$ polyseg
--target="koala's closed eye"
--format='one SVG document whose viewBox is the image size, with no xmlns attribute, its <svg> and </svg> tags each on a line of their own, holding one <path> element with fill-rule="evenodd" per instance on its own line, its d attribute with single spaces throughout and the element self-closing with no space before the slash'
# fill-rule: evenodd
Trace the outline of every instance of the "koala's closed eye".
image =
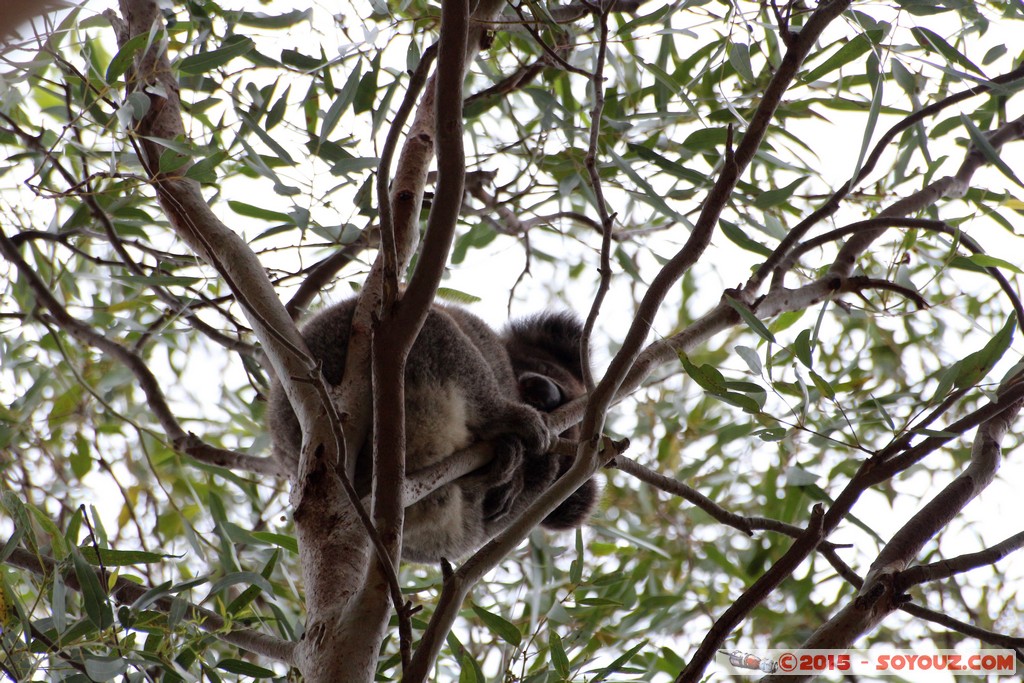
<svg viewBox="0 0 1024 683">
<path fill-rule="evenodd" d="M 535 408 L 544 412 L 550 412 L 567 402 L 564 393 L 560 386 L 549 377 L 528 371 L 519 377 L 520 394 L 525 402 Z"/>
</svg>

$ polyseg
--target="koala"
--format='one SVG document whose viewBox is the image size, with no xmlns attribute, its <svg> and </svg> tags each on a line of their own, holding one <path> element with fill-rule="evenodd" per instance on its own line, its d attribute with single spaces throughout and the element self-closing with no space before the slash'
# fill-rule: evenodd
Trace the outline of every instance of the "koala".
<svg viewBox="0 0 1024 683">
<path fill-rule="evenodd" d="M 573 360 L 572 339 L 579 340 L 579 324 L 564 316 L 541 316 L 511 325 L 502 338 L 476 315 L 456 307 L 434 304 L 407 359 L 405 385 L 406 417 L 406 470 L 411 472 L 436 463 L 479 440 L 494 445 L 491 463 L 442 487 L 406 509 L 402 557 L 413 562 L 426 563 L 461 559 L 498 533 L 572 464 L 548 452 L 550 437 L 542 414 L 583 393 L 579 359 Z M 335 386 L 342 382 L 349 336 L 357 299 L 350 299 L 324 309 L 302 326 L 301 332 L 313 356 L 320 361 L 325 381 Z M 267 418 L 274 454 L 292 473 L 297 467 L 302 440 L 300 426 L 278 381 L 271 386 Z M 584 523 L 596 499 L 596 486 L 589 481 L 542 522 L 545 527 L 564 530 Z M 371 439 L 356 456 L 355 487 L 360 494 L 367 494 L 372 476 L 372 443 Z"/>
</svg>

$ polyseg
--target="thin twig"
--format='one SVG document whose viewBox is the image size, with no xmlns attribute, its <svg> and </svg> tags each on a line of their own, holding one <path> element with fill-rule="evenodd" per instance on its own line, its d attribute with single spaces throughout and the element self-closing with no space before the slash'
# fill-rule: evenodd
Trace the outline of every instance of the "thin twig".
<svg viewBox="0 0 1024 683">
<path fill-rule="evenodd" d="M 590 340 L 603 303 L 609 289 L 612 272 L 610 254 L 611 236 L 613 229 L 614 215 L 608 211 L 598 165 L 598 157 L 604 105 L 604 71 L 609 31 L 608 14 L 615 5 L 614 0 L 602 11 L 595 11 L 599 32 L 599 39 L 594 72 L 590 75 L 593 100 L 588 150 L 584 160 L 600 220 L 601 244 L 598 287 L 585 322 L 581 337 L 579 352 L 584 386 L 588 394 L 592 392 L 595 385 L 590 359 Z"/>
<path fill-rule="evenodd" d="M 965 554 L 938 562 L 914 566 L 898 574 L 894 590 L 906 592 L 910 587 L 927 582 L 942 580 L 984 566 L 992 566 L 1011 553 L 1024 547 L 1024 532 L 1020 532 L 993 546 L 977 552 Z"/>
</svg>

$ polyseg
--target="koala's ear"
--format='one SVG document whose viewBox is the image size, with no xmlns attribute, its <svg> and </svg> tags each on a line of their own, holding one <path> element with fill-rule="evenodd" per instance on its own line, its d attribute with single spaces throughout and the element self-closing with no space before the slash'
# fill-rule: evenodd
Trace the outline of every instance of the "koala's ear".
<svg viewBox="0 0 1024 683">
<path fill-rule="evenodd" d="M 525 372 L 518 379 L 520 397 L 525 403 L 542 412 L 550 412 L 563 405 L 566 401 L 564 390 L 550 377 L 533 372 Z"/>
<path fill-rule="evenodd" d="M 583 374 L 579 354 L 579 346 L 583 333 L 583 323 L 571 312 L 547 312 L 512 322 L 504 332 L 504 339 L 513 364 L 520 372 L 525 369 L 537 370 L 540 363 L 552 363 L 566 370 L 577 378 L 582 378 Z"/>
</svg>

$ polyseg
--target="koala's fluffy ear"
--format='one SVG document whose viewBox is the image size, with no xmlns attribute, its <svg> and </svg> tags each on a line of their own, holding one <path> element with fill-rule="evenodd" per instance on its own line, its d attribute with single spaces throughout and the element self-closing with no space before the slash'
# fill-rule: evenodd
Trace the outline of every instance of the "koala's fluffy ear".
<svg viewBox="0 0 1024 683">
<path fill-rule="evenodd" d="M 582 383 L 583 377 L 579 348 L 583 333 L 583 323 L 571 312 L 547 312 L 512 322 L 504 332 L 504 341 L 517 376 L 530 371 L 548 376 L 558 381 L 561 374 L 568 373 L 578 383 Z"/>
</svg>

